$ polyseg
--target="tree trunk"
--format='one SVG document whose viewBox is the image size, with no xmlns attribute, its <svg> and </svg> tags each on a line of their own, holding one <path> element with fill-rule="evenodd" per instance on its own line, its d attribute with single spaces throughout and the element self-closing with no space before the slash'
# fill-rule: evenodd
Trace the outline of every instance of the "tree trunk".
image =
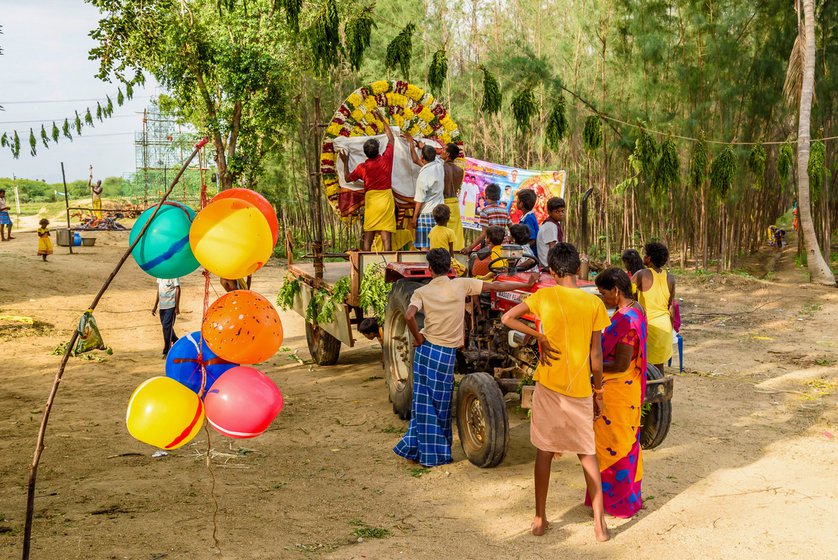
<svg viewBox="0 0 838 560">
<path fill-rule="evenodd" d="M 802 0 L 805 31 L 805 57 L 801 93 L 798 132 L 798 192 L 800 227 L 804 237 L 808 267 L 812 282 L 827 285 L 835 285 L 835 279 L 819 248 L 814 226 L 810 201 L 808 166 L 810 151 L 810 128 L 811 108 L 814 84 L 815 48 L 814 0 Z"/>
</svg>

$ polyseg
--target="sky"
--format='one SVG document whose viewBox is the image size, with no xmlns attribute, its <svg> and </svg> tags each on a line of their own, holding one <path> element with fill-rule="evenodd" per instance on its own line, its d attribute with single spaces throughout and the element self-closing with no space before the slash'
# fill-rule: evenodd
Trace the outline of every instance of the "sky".
<svg viewBox="0 0 838 560">
<path fill-rule="evenodd" d="M 142 111 L 158 90 L 152 79 L 147 79 L 147 86 L 134 89 L 134 98 L 120 107 L 116 105 L 117 84 L 99 81 L 95 76 L 98 69 L 98 62 L 88 60 L 88 50 L 97 44 L 87 34 L 98 25 L 99 11 L 81 0 L 0 0 L 1 46 L 4 54 L 0 57 L 0 104 L 5 110 L 0 112 L 0 133 L 18 131 L 21 141 L 20 159 L 15 160 L 8 148 L 0 148 L 0 177 L 20 177 L 42 180 L 52 183 L 61 181 L 61 162 L 64 162 L 68 182 L 88 177 L 89 165 L 93 165 L 94 177 L 121 176 L 135 171 L 134 132 L 142 129 Z M 96 127 L 82 129 L 82 137 L 75 136 L 72 142 L 63 137 L 45 150 L 39 139 L 37 157 L 29 154 L 29 127 L 33 128 L 38 139 L 42 120 L 50 133 L 53 119 L 61 128 L 64 118 L 70 117 L 71 129 L 75 110 L 82 114 L 90 106 Z M 104 101 L 107 94 L 114 100 L 113 117 L 100 122 L 95 119 L 96 100 Z"/>
</svg>

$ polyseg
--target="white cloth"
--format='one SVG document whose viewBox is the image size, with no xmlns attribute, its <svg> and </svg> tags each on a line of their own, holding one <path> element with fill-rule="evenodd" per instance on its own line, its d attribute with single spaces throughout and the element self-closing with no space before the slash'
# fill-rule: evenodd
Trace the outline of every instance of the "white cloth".
<svg viewBox="0 0 838 560">
<path fill-rule="evenodd" d="M 439 158 L 435 158 L 433 161 L 422 166 L 416 181 L 416 187 L 414 197 L 415 202 L 419 202 L 423 203 L 420 214 L 431 214 L 436 206 L 444 203 L 444 166 Z"/>
<path fill-rule="evenodd" d="M 536 270 L 539 265 L 538 260 L 534 254 L 530 246 L 526 245 L 522 247 L 523 251 L 523 260 L 526 260 L 527 258 L 531 258 L 536 262 L 533 266 L 527 269 L 523 269 L 524 272 L 532 271 L 536 271 Z"/>
<path fill-rule="evenodd" d="M 158 287 L 159 304 L 158 306 L 160 310 L 175 308 L 176 306 L 176 292 L 178 287 L 180 286 L 179 279 L 175 278 L 176 279 L 157 279 Z"/>
<path fill-rule="evenodd" d="M 420 168 L 415 165 L 411 158 L 407 141 L 400 136 L 401 130 L 397 127 L 391 127 L 395 140 L 391 179 L 393 192 L 405 198 L 414 199 L 415 187 Z M 350 170 L 354 169 L 361 163 L 367 160 L 363 150 L 363 144 L 371 138 L 377 138 L 381 154 L 389 144 L 385 133 L 376 136 L 336 137 L 333 142 L 336 152 L 343 151 L 348 153 L 348 165 Z M 340 186 L 352 190 L 363 191 L 363 183 L 359 181 L 349 183 L 345 181 L 343 166 L 339 158 L 336 154 L 336 169 Z M 431 140 L 423 138 L 417 138 L 423 142 L 436 148 L 442 148 L 439 144 Z"/>
<path fill-rule="evenodd" d="M 545 267 L 549 266 L 548 262 L 549 244 L 554 243 L 558 241 L 558 228 L 553 222 L 547 221 L 540 226 L 536 240 L 536 244 L 538 255 L 538 259 L 540 266 Z"/>
</svg>

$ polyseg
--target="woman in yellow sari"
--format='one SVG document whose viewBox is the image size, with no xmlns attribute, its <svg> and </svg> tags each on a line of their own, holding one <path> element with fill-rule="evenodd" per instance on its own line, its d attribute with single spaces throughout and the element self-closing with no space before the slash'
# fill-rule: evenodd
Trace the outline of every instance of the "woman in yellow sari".
<svg viewBox="0 0 838 560">
<path fill-rule="evenodd" d="M 667 264 L 669 257 L 668 249 L 663 243 L 653 242 L 645 245 L 644 250 L 645 254 L 644 261 L 647 268 L 636 273 L 633 278 L 637 286 L 638 300 L 645 310 L 648 322 L 648 361 L 657 367 L 662 374 L 664 371 L 664 364 L 672 357 L 673 337 L 672 308 L 675 295 L 675 280 L 673 276 L 661 268 Z"/>
<path fill-rule="evenodd" d="M 600 468 L 605 512 L 616 517 L 627 518 L 633 516 L 642 506 L 641 490 L 642 474 L 642 453 L 639 440 L 642 408 L 646 384 L 646 352 L 647 322 L 642 308 L 632 297 L 631 282 L 627 274 L 618 268 L 610 268 L 597 275 L 595 282 L 606 306 L 617 310 L 612 318 L 612 324 L 602 333 L 603 367 L 603 397 L 602 414 L 594 423 L 597 459 Z"/>
</svg>

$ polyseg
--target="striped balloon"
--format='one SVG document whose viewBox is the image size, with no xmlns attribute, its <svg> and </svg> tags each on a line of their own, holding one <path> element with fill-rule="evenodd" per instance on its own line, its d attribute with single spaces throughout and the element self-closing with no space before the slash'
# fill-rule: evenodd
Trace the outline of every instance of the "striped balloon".
<svg viewBox="0 0 838 560">
<path fill-rule="evenodd" d="M 185 276 L 196 270 L 200 265 L 194 256 L 189 244 L 189 231 L 196 214 L 193 210 L 177 202 L 165 202 L 148 229 L 132 252 L 133 257 L 141 269 L 153 277 L 167 279 Z M 154 211 L 154 206 L 142 213 L 133 226 L 129 238 L 129 243 L 133 243 Z"/>
</svg>

